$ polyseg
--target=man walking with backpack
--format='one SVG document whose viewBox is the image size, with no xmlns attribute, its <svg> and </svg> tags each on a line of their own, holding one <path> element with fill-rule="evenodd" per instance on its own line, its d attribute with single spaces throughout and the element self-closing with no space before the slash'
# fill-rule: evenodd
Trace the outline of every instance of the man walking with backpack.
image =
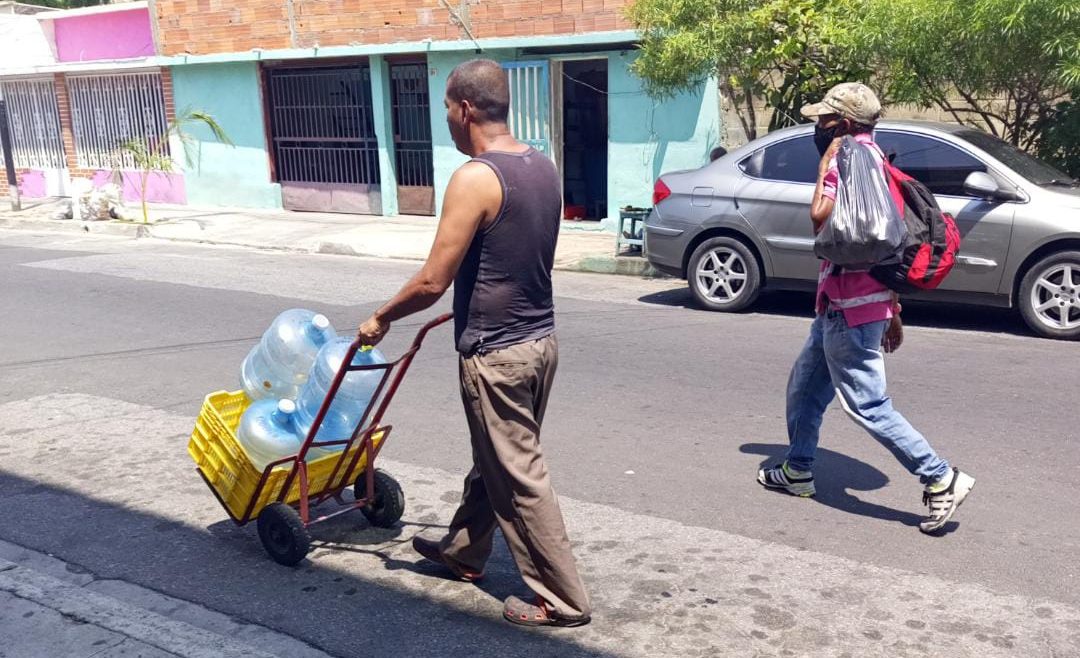
<svg viewBox="0 0 1080 658">
<path fill-rule="evenodd" d="M 884 446 L 924 485 L 923 500 L 930 510 L 919 526 L 924 533 L 934 533 L 947 523 L 975 485 L 975 479 L 940 458 L 927 441 L 894 407 L 887 393 L 883 353 L 896 351 L 903 342 L 903 329 L 896 295 L 864 270 L 843 269 L 823 261 L 816 296 L 816 314 L 809 337 L 791 371 L 787 389 L 787 423 L 790 446 L 784 463 L 758 471 L 758 482 L 764 486 L 807 498 L 815 493 L 812 468 L 824 412 L 836 394 L 846 412 Z M 833 212 L 839 179 L 836 156 L 843 136 L 847 135 L 868 148 L 886 172 L 884 154 L 873 141 L 873 130 L 882 113 L 880 103 L 870 88 L 858 83 L 843 83 L 831 89 L 822 102 L 804 107 L 801 114 L 816 121 L 815 142 L 822 155 L 817 183 L 811 207 L 811 219 L 817 233 Z M 899 208 L 904 200 L 894 197 Z"/>
</svg>

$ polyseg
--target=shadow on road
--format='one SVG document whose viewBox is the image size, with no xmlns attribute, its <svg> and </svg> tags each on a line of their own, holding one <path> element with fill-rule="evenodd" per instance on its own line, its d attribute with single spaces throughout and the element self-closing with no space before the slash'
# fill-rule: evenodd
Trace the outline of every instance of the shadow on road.
<svg viewBox="0 0 1080 658">
<path fill-rule="evenodd" d="M 173 597 L 206 605 L 240 620 L 267 626 L 295 637 L 336 656 L 458 656 L 467 657 L 515 655 L 604 658 L 612 655 L 576 645 L 572 632 L 550 629 L 528 630 L 508 624 L 498 614 L 501 599 L 524 588 L 505 547 L 493 554 L 483 590 L 499 600 L 478 607 L 468 584 L 447 582 L 435 566 L 394 558 L 381 551 L 392 541 L 406 542 L 431 524 L 407 523 L 389 530 L 366 527 L 361 515 L 345 515 L 314 529 L 315 547 L 310 557 L 295 568 L 280 567 L 263 554 L 253 524 L 242 528 L 225 521 L 202 528 L 127 506 L 154 505 L 167 510 L 169 490 L 160 491 L 161 501 L 132 500 L 119 504 L 98 500 L 79 490 L 40 483 L 0 470 L 0 502 L 9 521 L 0 530 L 0 538 L 62 559 L 103 579 L 120 579 L 153 589 Z M 406 571 L 432 577 L 424 591 L 439 592 L 438 598 L 395 587 L 383 574 L 358 574 L 342 568 L 341 552 L 379 554 L 388 571 Z M 336 559 L 319 563 L 331 553 L 339 553 Z M 371 576 L 383 576 L 378 583 Z"/>
<path fill-rule="evenodd" d="M 853 495 L 850 491 L 871 491 L 883 488 L 890 482 L 888 476 L 872 466 L 859 460 L 840 453 L 819 447 L 814 466 L 814 481 L 817 493 L 813 500 L 838 510 L 853 514 L 916 527 L 922 517 L 916 514 L 864 501 Z M 783 460 L 788 446 L 776 444 L 748 443 L 740 446 L 741 453 L 765 456 L 760 466 L 774 465 Z M 950 522 L 942 529 L 944 535 L 958 528 L 958 522 Z M 778 491 L 778 495 L 788 495 Z"/>
<path fill-rule="evenodd" d="M 910 301 L 904 303 L 903 319 L 906 325 L 913 326 L 997 333 L 1028 337 L 1034 337 L 1017 312 L 1011 309 L 953 304 L 940 304 Z M 758 300 L 744 313 L 792 317 L 813 318 L 814 294 L 807 292 L 772 291 L 762 293 Z M 708 313 L 696 306 L 688 288 L 683 287 L 642 296 L 637 300 L 649 304 L 686 308 Z"/>
</svg>

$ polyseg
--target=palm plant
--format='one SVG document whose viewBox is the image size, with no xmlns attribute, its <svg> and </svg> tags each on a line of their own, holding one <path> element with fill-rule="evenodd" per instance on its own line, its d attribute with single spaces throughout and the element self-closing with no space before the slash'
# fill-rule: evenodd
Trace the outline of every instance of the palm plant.
<svg viewBox="0 0 1080 658">
<path fill-rule="evenodd" d="M 174 142 L 179 143 L 183 149 L 186 166 L 191 167 L 193 162 L 191 147 L 197 140 L 187 129 L 193 125 L 201 125 L 210 131 L 213 140 L 232 146 L 232 142 L 213 116 L 201 110 L 182 110 L 173 120 L 168 123 L 164 132 L 160 135 L 128 139 L 119 145 L 120 158 L 121 162 L 131 162 L 139 172 L 139 196 L 141 204 L 143 223 L 149 223 L 147 196 L 150 177 L 154 172 L 171 173 L 175 171 L 175 162 L 170 149 L 170 144 Z"/>
</svg>

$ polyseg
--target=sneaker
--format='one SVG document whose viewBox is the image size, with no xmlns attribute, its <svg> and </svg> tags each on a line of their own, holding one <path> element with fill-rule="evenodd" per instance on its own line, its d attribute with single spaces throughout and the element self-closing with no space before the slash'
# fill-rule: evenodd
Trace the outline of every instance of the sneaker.
<svg viewBox="0 0 1080 658">
<path fill-rule="evenodd" d="M 959 507 L 964 501 L 975 485 L 975 478 L 954 468 L 950 481 L 946 487 L 943 479 L 926 487 L 923 494 L 923 503 L 929 507 L 929 514 L 919 525 L 920 530 L 925 533 L 932 533 L 942 528 L 952 517 Z"/>
<path fill-rule="evenodd" d="M 761 485 L 771 489 L 782 489 L 793 495 L 804 497 L 812 497 L 816 493 L 812 471 L 797 471 L 789 467 L 786 461 L 779 466 L 759 469 L 757 480 Z"/>
</svg>

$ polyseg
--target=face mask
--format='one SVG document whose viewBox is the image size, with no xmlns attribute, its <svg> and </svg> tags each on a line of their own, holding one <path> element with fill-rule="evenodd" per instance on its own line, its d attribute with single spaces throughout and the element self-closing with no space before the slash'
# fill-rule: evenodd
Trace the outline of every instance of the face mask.
<svg viewBox="0 0 1080 658">
<path fill-rule="evenodd" d="M 842 124 L 837 124 L 830 128 L 824 128 L 819 125 L 815 126 L 814 139 L 814 143 L 820 155 L 823 156 L 836 137 L 839 136 L 839 129 Z"/>
</svg>

